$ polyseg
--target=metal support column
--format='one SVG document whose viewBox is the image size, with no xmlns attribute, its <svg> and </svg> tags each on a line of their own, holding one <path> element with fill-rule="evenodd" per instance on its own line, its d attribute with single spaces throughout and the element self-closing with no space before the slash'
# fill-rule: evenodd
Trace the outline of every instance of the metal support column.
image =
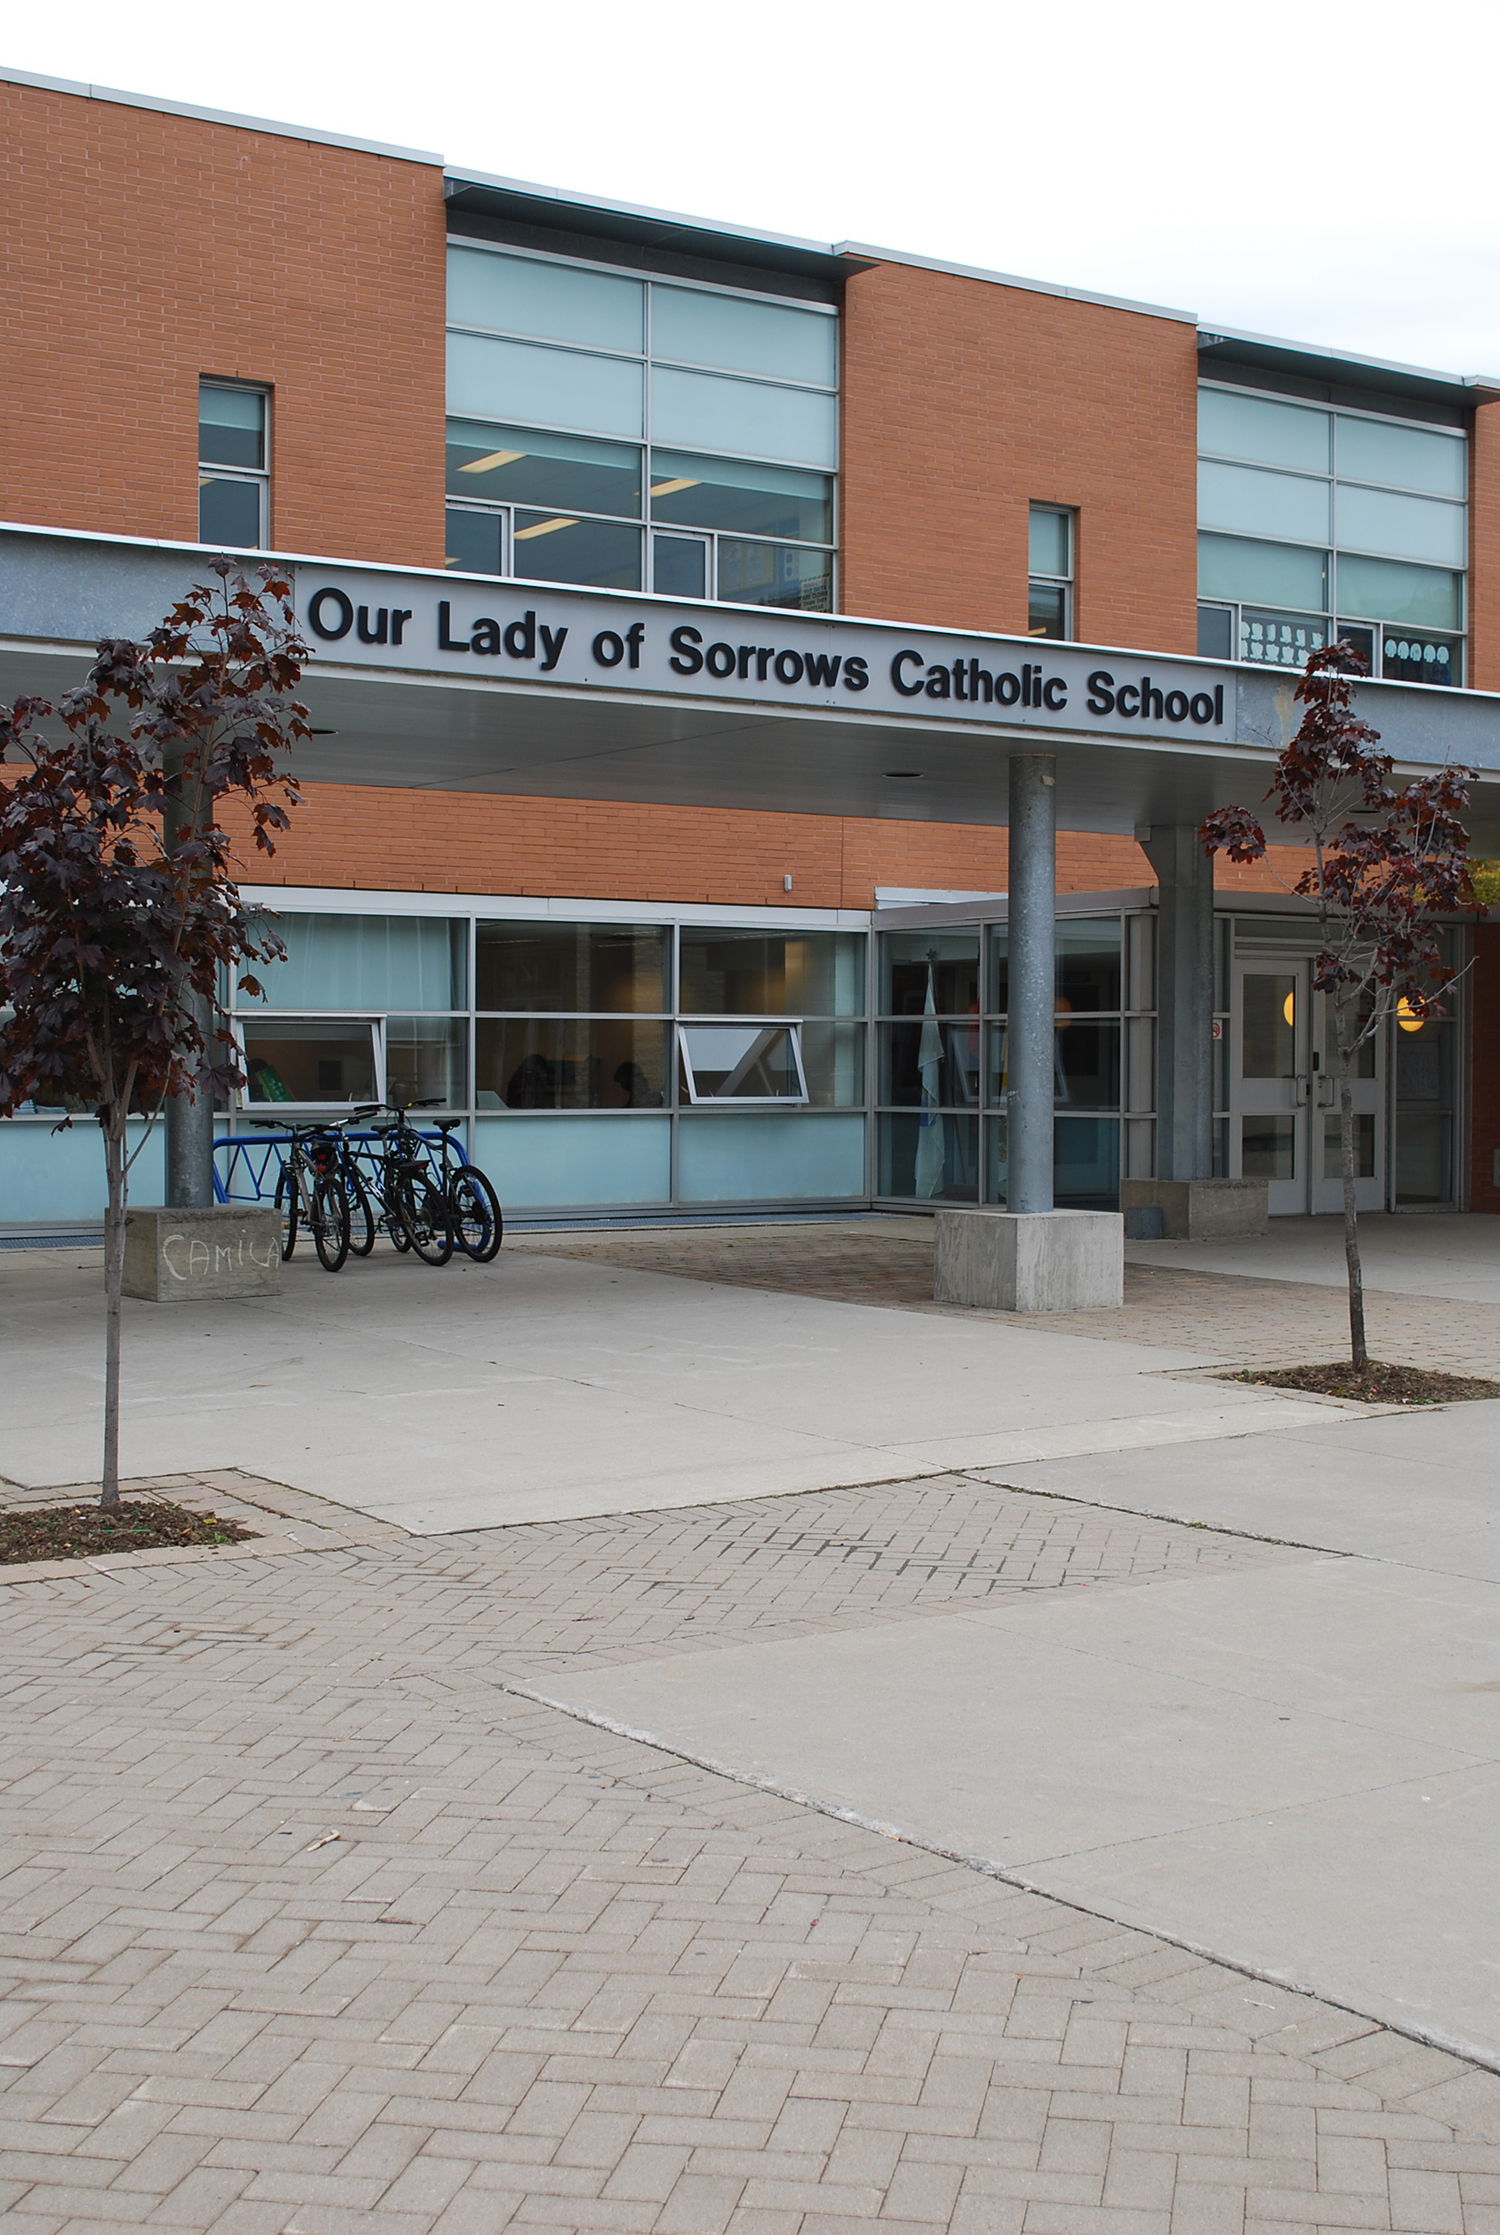
<svg viewBox="0 0 1500 2235">
<path fill-rule="evenodd" d="M 165 1164 L 165 1198 L 168 1208 L 208 1208 L 214 1204 L 213 1173 L 214 1114 L 212 1093 L 201 1086 L 195 1098 L 176 1096 L 168 1098 L 164 1108 Z M 165 842 L 169 854 L 180 838 L 188 835 L 175 794 L 170 794 L 164 806 Z M 212 1024 L 212 1007 L 206 999 L 194 997 L 189 1004 L 207 1044 Z"/>
<path fill-rule="evenodd" d="M 1213 1173 L 1213 860 L 1205 853 L 1194 825 L 1166 825 L 1136 834 L 1159 880 L 1158 949 L 1157 1178 L 1178 1181 L 1208 1180 Z"/>
<path fill-rule="evenodd" d="M 1016 755 L 1009 761 L 1008 1032 L 1008 1210 L 1014 1213 L 1041 1213 L 1053 1210 L 1053 1175 L 1056 762 L 1052 755 Z"/>
</svg>

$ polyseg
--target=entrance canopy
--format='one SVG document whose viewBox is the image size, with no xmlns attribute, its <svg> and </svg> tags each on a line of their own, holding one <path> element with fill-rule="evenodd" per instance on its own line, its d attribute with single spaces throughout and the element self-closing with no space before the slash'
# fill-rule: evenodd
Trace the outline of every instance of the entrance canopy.
<svg viewBox="0 0 1500 2235">
<path fill-rule="evenodd" d="M 1274 755 L 1297 722 L 1292 671 L 766 609 L 289 558 L 300 622 L 314 653 L 302 687 L 317 733 L 299 755 L 299 774 L 314 781 L 984 824 L 1007 821 L 1007 766 L 1016 752 L 1056 755 L 1058 827 L 1125 834 L 1144 824 L 1196 824 L 1212 807 L 1264 796 Z M 206 568 L 203 549 L 0 526 L 0 696 L 58 695 L 81 676 L 97 637 L 143 634 Z M 1457 761 L 1479 769 L 1471 819 L 1476 845 L 1500 851 L 1500 697 L 1374 681 L 1358 688 L 1358 706 L 1406 771 Z"/>
</svg>

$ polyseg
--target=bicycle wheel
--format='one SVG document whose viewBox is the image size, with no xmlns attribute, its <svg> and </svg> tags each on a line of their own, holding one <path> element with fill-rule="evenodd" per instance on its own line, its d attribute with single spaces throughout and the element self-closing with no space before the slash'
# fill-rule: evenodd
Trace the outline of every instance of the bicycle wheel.
<svg viewBox="0 0 1500 2235">
<path fill-rule="evenodd" d="M 275 1198 L 275 1207 L 280 1220 L 280 1251 L 283 1262 L 290 1261 L 295 1248 L 299 1221 L 299 1192 L 289 1168 L 284 1165 L 278 1180 Z"/>
<path fill-rule="evenodd" d="M 454 1173 L 448 1189 L 450 1216 L 456 1243 L 469 1257 L 480 1263 L 490 1262 L 500 1250 L 503 1233 L 503 1216 L 497 1195 L 487 1176 L 476 1166 L 464 1165 Z"/>
<path fill-rule="evenodd" d="M 373 1251 L 377 1230 L 376 1216 L 369 1194 L 361 1177 L 353 1168 L 345 1168 L 344 1187 L 350 1222 L 350 1248 L 353 1254 L 364 1258 Z"/>
<path fill-rule="evenodd" d="M 443 1265 L 453 1256 L 454 1238 L 446 1197 L 423 1173 L 405 1173 L 398 1182 L 396 1203 L 399 1217 L 410 1246 L 425 1263 Z"/>
<path fill-rule="evenodd" d="M 336 1272 L 342 1268 L 350 1248 L 350 1218 L 348 1201 L 334 1174 L 320 1172 L 315 1176 L 309 1211 L 309 1221 L 318 1258 L 325 1270 Z"/>
</svg>

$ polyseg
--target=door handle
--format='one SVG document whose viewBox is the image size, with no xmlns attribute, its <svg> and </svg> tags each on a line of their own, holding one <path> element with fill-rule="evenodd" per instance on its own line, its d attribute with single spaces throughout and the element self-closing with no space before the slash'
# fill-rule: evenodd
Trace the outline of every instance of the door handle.
<svg viewBox="0 0 1500 2235">
<path fill-rule="evenodd" d="M 1311 1078 L 1306 1075 L 1299 1075 L 1293 1078 L 1293 1102 L 1296 1107 L 1307 1106 L 1311 1098 Z"/>
<path fill-rule="evenodd" d="M 1338 1081 L 1333 1077 L 1325 1075 L 1318 1079 L 1318 1105 L 1325 1110 L 1336 1108 L 1338 1100 Z"/>
</svg>

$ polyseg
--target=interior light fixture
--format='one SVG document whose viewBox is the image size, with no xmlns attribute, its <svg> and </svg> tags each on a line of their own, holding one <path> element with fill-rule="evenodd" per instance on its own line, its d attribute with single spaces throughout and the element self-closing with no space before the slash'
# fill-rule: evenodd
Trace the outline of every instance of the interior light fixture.
<svg viewBox="0 0 1500 2235">
<path fill-rule="evenodd" d="M 469 474 L 486 473 L 524 457 L 526 453 L 514 450 L 499 450 L 462 465 L 457 470 Z"/>
<path fill-rule="evenodd" d="M 1295 1026 L 1295 990 L 1287 994 L 1282 1006 L 1282 1012 L 1286 1023 L 1290 1028 Z"/>
<path fill-rule="evenodd" d="M 910 770 L 888 770 L 883 772 L 888 779 L 907 781 L 921 780 L 923 772 Z"/>
<path fill-rule="evenodd" d="M 701 485 L 698 480 L 689 478 L 678 478 L 651 485 L 650 493 L 653 498 L 674 494 Z"/>
<path fill-rule="evenodd" d="M 1408 996 L 1402 995 L 1398 1000 L 1396 1012 L 1398 1027 L 1405 1032 L 1410 1033 L 1421 1031 L 1427 1021 L 1426 1016 L 1417 1011 Z"/>
<path fill-rule="evenodd" d="M 514 531 L 514 540 L 528 540 L 579 524 L 575 518 L 558 516 Z"/>
</svg>

